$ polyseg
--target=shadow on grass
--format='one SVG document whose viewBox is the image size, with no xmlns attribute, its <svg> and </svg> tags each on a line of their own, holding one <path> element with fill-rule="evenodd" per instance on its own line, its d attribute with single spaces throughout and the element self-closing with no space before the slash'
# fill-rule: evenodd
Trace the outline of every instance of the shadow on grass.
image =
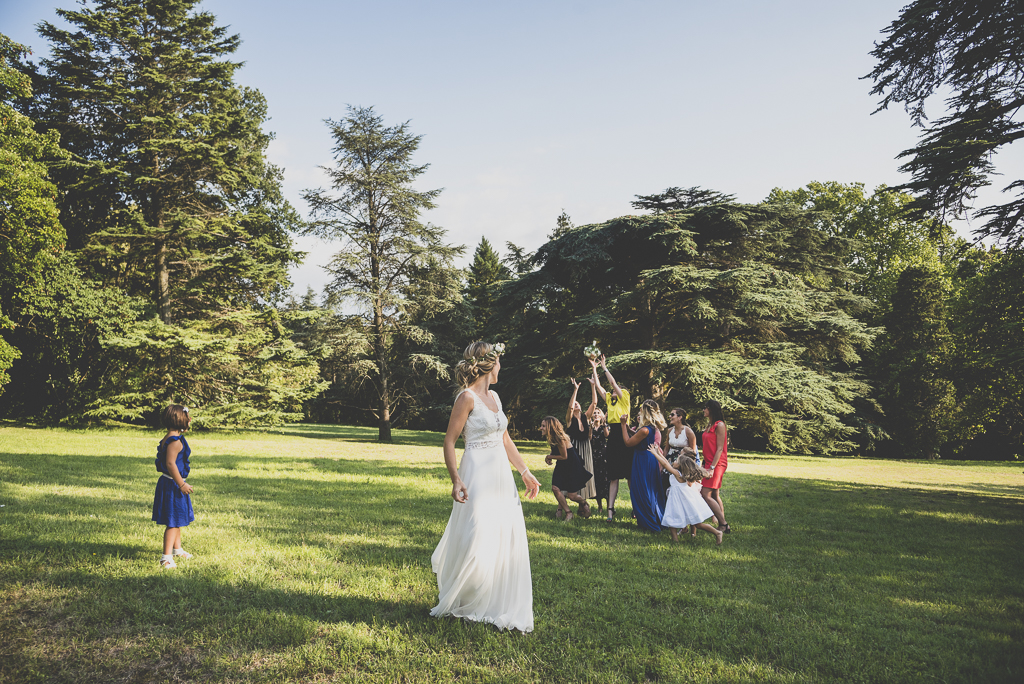
<svg viewBox="0 0 1024 684">
<path fill-rule="evenodd" d="M 620 523 L 609 525 L 598 519 L 565 524 L 552 519 L 553 502 L 524 502 L 533 572 L 537 635 L 504 648 L 531 653 L 536 679 L 673 679 L 679 649 L 738 668 L 754 662 L 801 680 L 890 681 L 924 679 L 1007 681 L 1024 671 L 1021 618 L 1024 592 L 1017 578 L 1024 563 L 1024 501 L 985 494 L 735 474 L 723 489 L 727 515 L 736 530 L 716 549 L 707 534 L 672 546 L 667 535 L 641 532 L 628 518 L 628 495 L 618 505 Z M 124 576 L 92 561 L 92 554 L 154 563 L 161 528 L 150 522 L 151 546 L 109 541 L 102 535 L 147 521 L 155 477 L 150 460 L 89 456 L 89 470 L 68 468 L 64 457 L 2 454 L 0 460 L 20 465 L 17 486 L 1 488 L 0 582 L 6 587 L 40 584 L 81 592 L 47 607 L 30 601 L 11 614 L 33 625 L 37 613 L 66 626 L 66 638 L 97 642 L 112 636 L 142 639 L 157 634 L 234 651 L 298 648 L 322 638 L 320 625 L 385 627 L 427 650 L 493 638 L 493 628 L 427 617 L 434 595 L 428 559 L 452 510 L 445 468 L 370 460 L 244 456 L 205 457 L 194 478 L 199 519 L 185 541 L 211 535 L 210 563 L 197 562 L 177 573 Z M 245 562 L 265 565 L 258 580 L 238 576 L 235 556 L 217 561 L 222 546 L 242 549 L 259 544 L 267 556 L 245 556 Z M 187 622 L 162 609 L 184 598 L 193 606 Z M 593 662 L 593 670 L 579 670 L 575 660 Z M 538 472 L 546 492 L 551 471 Z M 98 487 L 107 495 L 80 493 Z"/>
</svg>

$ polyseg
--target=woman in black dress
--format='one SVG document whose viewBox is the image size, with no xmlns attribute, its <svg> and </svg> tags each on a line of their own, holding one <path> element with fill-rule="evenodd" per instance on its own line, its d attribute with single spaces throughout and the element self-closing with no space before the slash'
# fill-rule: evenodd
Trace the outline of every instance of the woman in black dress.
<svg viewBox="0 0 1024 684">
<path fill-rule="evenodd" d="M 546 416 L 542 421 L 540 428 L 551 449 L 551 453 L 545 457 L 545 463 L 550 465 L 553 461 L 557 461 L 552 477 L 552 491 L 559 504 L 555 517 L 569 521 L 574 517 L 568 505 L 566 499 L 580 503 L 580 515 L 585 518 L 590 516 L 590 507 L 577 492 L 592 478 L 592 474 L 585 469 L 581 458 L 572 445 L 559 420 L 552 416 Z"/>
<path fill-rule="evenodd" d="M 592 436 L 590 444 L 594 468 L 594 479 L 598 512 L 602 512 L 602 500 L 607 502 L 609 494 L 609 482 L 606 455 L 606 451 L 610 430 L 605 418 L 604 411 L 596 406 L 593 412 L 593 419 L 591 424 Z"/>
</svg>

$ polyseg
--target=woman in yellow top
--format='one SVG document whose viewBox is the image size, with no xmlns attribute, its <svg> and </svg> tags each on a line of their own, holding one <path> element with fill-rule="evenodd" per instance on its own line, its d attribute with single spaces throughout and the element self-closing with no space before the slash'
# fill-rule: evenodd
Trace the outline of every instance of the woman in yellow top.
<svg viewBox="0 0 1024 684">
<path fill-rule="evenodd" d="M 620 479 L 629 479 L 631 475 L 633 450 L 625 446 L 620 429 L 611 429 L 606 448 L 607 477 L 609 482 L 607 521 L 614 521 L 614 506 L 618 491 Z M 607 393 L 600 383 L 597 372 L 597 363 L 591 359 L 594 384 L 601 398 L 605 400 L 607 407 L 607 423 L 612 426 L 618 424 L 622 415 L 626 415 L 628 423 L 630 412 L 630 393 L 619 386 L 607 367 L 605 356 L 601 355 L 600 363 L 612 390 Z"/>
</svg>

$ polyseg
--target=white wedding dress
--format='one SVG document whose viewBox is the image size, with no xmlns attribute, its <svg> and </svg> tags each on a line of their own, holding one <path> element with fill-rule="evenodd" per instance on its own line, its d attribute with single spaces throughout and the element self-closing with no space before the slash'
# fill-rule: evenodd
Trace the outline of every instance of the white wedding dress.
<svg viewBox="0 0 1024 684">
<path fill-rule="evenodd" d="M 464 428 L 465 449 L 458 471 L 469 495 L 465 503 L 453 502 L 453 509 L 445 531 L 431 558 L 432 569 L 436 573 L 439 590 L 439 604 L 430 611 L 432 616 L 448 615 L 493 624 L 500 628 L 531 632 L 534 626 L 532 606 L 532 583 L 525 523 L 520 499 L 502 440 L 508 423 L 497 394 L 490 391 L 498 406 L 498 412 L 491 411 L 475 393 L 470 392 L 475 401 Z"/>
</svg>

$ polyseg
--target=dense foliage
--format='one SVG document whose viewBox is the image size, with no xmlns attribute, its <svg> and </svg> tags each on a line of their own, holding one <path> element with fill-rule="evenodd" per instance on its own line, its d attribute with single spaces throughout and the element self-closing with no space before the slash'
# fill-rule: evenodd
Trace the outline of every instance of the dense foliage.
<svg viewBox="0 0 1024 684">
<path fill-rule="evenodd" d="M 443 243 L 444 229 L 418 221 L 420 212 L 432 208 L 439 190 L 417 191 L 411 185 L 428 167 L 411 162 L 422 138 L 408 131 L 408 122 L 388 127 L 372 108 L 350 107 L 347 118 L 327 122 L 335 142 L 335 167 L 326 168 L 334 195 L 321 188 L 303 193 L 313 215 L 306 231 L 342 244 L 329 265 L 332 281 L 328 288 L 329 303 L 337 307 L 352 303 L 365 322 L 362 331 L 367 341 L 365 355 L 370 362 L 350 365 L 356 380 L 375 388 L 372 410 L 378 421 L 380 442 L 391 441 L 391 416 L 405 390 L 396 384 L 395 363 L 408 362 L 413 370 L 440 379 L 448 379 L 447 367 L 431 350 L 434 334 L 420 322 L 455 307 L 461 284 L 451 277 L 451 260 L 463 250 Z M 408 348 L 396 358 L 396 345 Z"/>
</svg>

